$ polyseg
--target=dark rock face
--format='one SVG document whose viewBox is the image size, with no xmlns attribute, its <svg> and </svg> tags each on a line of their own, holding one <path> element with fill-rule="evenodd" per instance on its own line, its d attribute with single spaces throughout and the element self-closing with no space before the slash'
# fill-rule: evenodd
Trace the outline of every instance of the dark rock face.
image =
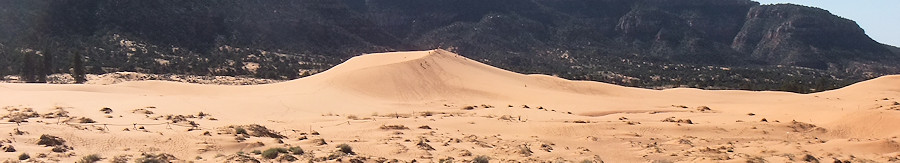
<svg viewBox="0 0 900 163">
<path fill-rule="evenodd" d="M 602 81 L 638 87 L 683 86 L 722 89 L 784 90 L 787 84 L 816 85 L 816 91 L 885 74 L 900 73 L 900 50 L 871 40 L 855 22 L 833 15 L 825 10 L 795 5 L 764 5 L 748 0 L 405 0 L 292 0 L 256 1 L 192 1 L 170 0 L 142 1 L 101 0 L 93 1 L 66 0 L 0 1 L 0 75 L 19 74 L 26 67 L 42 67 L 41 64 L 23 64 L 26 55 L 44 56 L 51 54 L 47 63 L 59 65 L 39 72 L 67 72 L 68 54 L 79 52 L 86 56 L 89 73 L 128 71 L 206 75 L 243 75 L 264 78 L 291 79 L 325 70 L 345 59 L 362 53 L 443 48 L 491 65 L 523 73 L 544 73 L 571 79 Z M 807 88 L 792 91 L 806 92 Z"/>
<path fill-rule="evenodd" d="M 753 7 L 747 15 L 747 20 L 742 29 L 733 40 L 732 48 L 753 58 L 773 64 L 790 65 L 819 69 L 835 68 L 848 60 L 871 60 L 881 57 L 888 56 L 892 53 L 883 45 L 869 38 L 859 26 L 853 21 L 835 16 L 824 10 L 820 9 L 793 5 L 769 5 Z"/>
</svg>

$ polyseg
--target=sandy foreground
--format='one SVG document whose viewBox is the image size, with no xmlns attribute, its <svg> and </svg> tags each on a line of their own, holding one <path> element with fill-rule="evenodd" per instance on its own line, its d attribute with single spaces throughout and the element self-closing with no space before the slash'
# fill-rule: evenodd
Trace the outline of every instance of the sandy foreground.
<svg viewBox="0 0 900 163">
<path fill-rule="evenodd" d="M 95 153 L 106 162 L 126 160 L 130 162 L 160 155 L 175 162 L 288 162 L 293 158 L 303 162 L 379 162 L 383 161 L 416 162 L 434 162 L 451 159 L 455 162 L 466 162 L 483 155 L 495 162 L 750 162 L 802 162 L 814 159 L 823 162 L 843 161 L 860 162 L 900 162 L 900 80 L 900 76 L 886 76 L 836 90 L 813 94 L 743 91 L 713 91 L 694 89 L 651 90 L 625 87 L 598 82 L 572 81 L 544 75 L 523 75 L 492 67 L 443 50 L 370 54 L 356 57 L 323 73 L 296 80 L 272 84 L 245 86 L 204 85 L 157 81 L 129 82 L 107 85 L 0 84 L 0 106 L 5 110 L 0 129 L 0 160 L 18 161 L 23 152 L 31 157 L 24 162 L 74 162 Z M 279 153 L 274 160 L 252 152 L 276 148 L 301 147 L 302 153 Z M 352 146 L 352 155 L 335 147 L 341 144 Z"/>
</svg>

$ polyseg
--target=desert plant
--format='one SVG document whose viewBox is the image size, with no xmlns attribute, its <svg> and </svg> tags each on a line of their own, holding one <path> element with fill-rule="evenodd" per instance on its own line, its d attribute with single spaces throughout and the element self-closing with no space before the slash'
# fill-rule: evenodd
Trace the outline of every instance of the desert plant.
<svg viewBox="0 0 900 163">
<path fill-rule="evenodd" d="M 293 162 L 299 160 L 295 157 L 290 155 L 283 155 L 277 159 L 279 160 L 277 161 L 286 162 Z"/>
<path fill-rule="evenodd" d="M 88 155 L 81 158 L 77 163 L 93 163 L 101 160 L 102 159 L 99 155 L 93 154 L 89 155 Z"/>
<path fill-rule="evenodd" d="M 105 114 L 109 114 L 113 112 L 113 110 L 111 108 L 105 107 L 100 110 L 100 111 L 104 113 Z"/>
<path fill-rule="evenodd" d="M 454 159 L 453 157 L 449 157 L 445 158 L 439 159 L 439 163 L 451 163 L 455 160 Z"/>
<path fill-rule="evenodd" d="M 263 153 L 262 152 L 261 150 L 254 150 L 250 152 L 255 155 L 259 155 Z"/>
<path fill-rule="evenodd" d="M 144 153 L 146 154 L 142 154 L 142 157 L 135 159 L 135 162 L 140 163 L 167 163 L 172 161 L 170 160 L 176 160 L 176 159 L 173 155 L 165 153 L 155 154 L 148 154 Z"/>
<path fill-rule="evenodd" d="M 404 130 L 409 129 L 409 128 L 403 125 L 383 125 L 379 128 L 385 130 Z"/>
<path fill-rule="evenodd" d="M 20 160 L 26 160 L 32 157 L 29 157 L 31 156 L 27 154 L 27 153 L 23 153 L 19 155 L 18 158 Z"/>
<path fill-rule="evenodd" d="M 525 156 L 531 156 L 533 152 L 527 145 L 523 145 L 519 147 L 519 149 L 518 153 Z"/>
<path fill-rule="evenodd" d="M 44 134 L 42 135 L 41 135 L 37 144 L 39 145 L 50 146 L 64 145 L 65 141 L 65 140 L 55 136 Z"/>
<path fill-rule="evenodd" d="M 485 156 L 483 155 L 479 155 L 481 156 L 477 156 L 473 159 L 473 163 L 489 163 L 490 157 Z"/>
<path fill-rule="evenodd" d="M 79 118 L 79 123 L 95 123 L 97 122 L 92 119 L 84 117 L 80 117 L 82 118 Z"/>
<path fill-rule="evenodd" d="M 287 149 L 289 150 L 288 151 L 292 154 L 297 155 L 301 155 L 305 153 L 303 149 L 300 147 L 291 147 Z"/>
<path fill-rule="evenodd" d="M 339 148 L 339 151 L 344 153 L 347 154 L 352 154 L 350 155 L 356 154 L 353 151 L 351 146 L 347 144 L 341 144 L 336 147 Z"/>
<path fill-rule="evenodd" d="M 466 106 L 461 109 L 465 110 L 473 110 L 476 108 L 473 106 Z"/>
<path fill-rule="evenodd" d="M 262 152 L 261 155 L 264 158 L 269 159 L 273 159 L 277 158 L 280 153 L 288 153 L 287 149 L 283 148 L 271 148 Z"/>
<path fill-rule="evenodd" d="M 240 127 L 236 127 L 235 129 L 235 133 L 237 134 L 246 135 L 248 134 L 246 130 L 244 128 Z"/>
<path fill-rule="evenodd" d="M 114 156 L 110 162 L 113 163 L 127 163 L 129 159 L 130 155 L 117 155 L 119 156 Z"/>
<path fill-rule="evenodd" d="M 803 161 L 809 162 L 813 162 L 817 163 L 820 161 L 815 157 L 811 155 L 807 154 L 803 157 Z"/>
<path fill-rule="evenodd" d="M 15 150 L 14 146 L 10 145 L 5 145 L 7 146 L 0 147 L 0 151 L 1 150 L 4 152 L 16 152 L 16 148 Z"/>
<path fill-rule="evenodd" d="M 323 139 L 313 139 L 311 140 L 314 144 L 319 145 L 325 145 L 328 143 Z"/>
</svg>

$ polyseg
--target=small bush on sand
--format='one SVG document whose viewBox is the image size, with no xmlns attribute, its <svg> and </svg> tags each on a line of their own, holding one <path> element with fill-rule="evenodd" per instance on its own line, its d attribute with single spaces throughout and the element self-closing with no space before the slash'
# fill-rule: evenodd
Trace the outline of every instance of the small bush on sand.
<svg viewBox="0 0 900 163">
<path fill-rule="evenodd" d="M 288 151 L 292 154 L 297 155 L 301 155 L 305 153 L 303 149 L 300 147 L 291 147 L 287 149 L 289 150 Z"/>
<path fill-rule="evenodd" d="M 409 128 L 403 125 L 383 125 L 379 128 L 385 130 L 404 130 L 409 129 Z"/>
<path fill-rule="evenodd" d="M 31 156 L 27 154 L 27 153 L 23 153 L 19 155 L 18 158 L 20 160 L 26 160 L 32 157 L 29 157 Z"/>
<path fill-rule="evenodd" d="M 465 110 L 473 110 L 476 108 L 473 106 L 466 106 L 461 109 Z"/>
<path fill-rule="evenodd" d="M 164 153 L 155 154 L 151 154 L 143 153 L 141 157 L 136 159 L 135 162 L 140 163 L 166 163 L 174 161 L 172 160 L 177 160 L 177 158 L 170 154 Z"/>
<path fill-rule="evenodd" d="M 76 162 L 78 163 L 93 163 L 101 160 L 102 159 L 99 155 L 93 154 L 89 155 L 88 155 L 81 158 L 82 159 Z"/>
<path fill-rule="evenodd" d="M 244 128 L 240 127 L 235 127 L 237 128 L 233 128 L 235 129 L 235 133 L 241 135 L 246 135 L 248 134 L 246 130 Z"/>
<path fill-rule="evenodd" d="M 50 146 L 64 145 L 65 142 L 66 141 L 61 138 L 55 136 L 43 134 L 44 135 L 41 135 L 37 144 L 39 145 Z"/>
<path fill-rule="evenodd" d="M 312 144 L 321 145 L 327 145 L 327 142 L 323 139 L 319 138 L 321 139 L 314 139 L 310 140 L 314 143 Z"/>
<path fill-rule="evenodd" d="M 287 149 L 283 148 L 271 148 L 262 152 L 261 155 L 264 158 L 269 159 L 273 159 L 277 158 L 280 153 L 288 153 Z"/>
<path fill-rule="evenodd" d="M 110 108 L 106 107 L 105 108 L 101 108 L 103 109 L 99 110 L 105 114 L 109 114 L 113 112 L 114 111 Z"/>
<path fill-rule="evenodd" d="M 813 162 L 817 163 L 820 161 L 815 157 L 811 155 L 807 154 L 803 157 L 803 161 L 809 162 Z"/>
<path fill-rule="evenodd" d="M 116 163 L 127 163 L 129 159 L 132 156 L 128 155 L 119 155 L 114 157 L 113 157 L 111 161 L 109 162 Z"/>
<path fill-rule="evenodd" d="M 351 155 L 355 154 L 352 149 L 352 147 L 347 144 L 341 144 L 336 147 L 339 148 L 339 151 L 345 153 L 345 154 L 349 154 Z"/>
<path fill-rule="evenodd" d="M 97 122 L 92 119 L 84 117 L 80 117 L 82 118 L 79 118 L 79 123 L 95 123 Z"/>
<path fill-rule="evenodd" d="M 472 162 L 475 163 L 489 163 L 490 158 L 486 156 L 482 155 L 478 156 L 476 156 L 473 160 Z"/>
<path fill-rule="evenodd" d="M 250 152 L 255 155 L 259 155 L 263 153 L 262 152 L 261 150 L 254 150 Z"/>
</svg>

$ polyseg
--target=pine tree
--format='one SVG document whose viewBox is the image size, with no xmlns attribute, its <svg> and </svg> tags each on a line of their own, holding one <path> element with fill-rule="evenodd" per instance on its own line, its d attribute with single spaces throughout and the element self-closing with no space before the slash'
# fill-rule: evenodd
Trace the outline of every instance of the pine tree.
<svg viewBox="0 0 900 163">
<path fill-rule="evenodd" d="M 21 80 L 27 83 L 30 83 L 35 82 L 34 75 L 35 74 L 34 69 L 34 60 L 32 55 L 26 53 L 24 54 L 23 55 L 23 65 L 21 71 Z"/>
<path fill-rule="evenodd" d="M 38 82 L 49 82 L 46 77 L 53 73 L 52 55 L 53 54 L 45 51 L 43 54 L 43 59 L 41 71 L 38 77 Z"/>
<path fill-rule="evenodd" d="M 75 52 L 73 58 L 72 68 L 73 70 L 72 74 L 77 84 L 82 84 L 86 81 L 85 76 L 85 69 L 83 61 L 83 57 L 80 52 Z"/>
</svg>

